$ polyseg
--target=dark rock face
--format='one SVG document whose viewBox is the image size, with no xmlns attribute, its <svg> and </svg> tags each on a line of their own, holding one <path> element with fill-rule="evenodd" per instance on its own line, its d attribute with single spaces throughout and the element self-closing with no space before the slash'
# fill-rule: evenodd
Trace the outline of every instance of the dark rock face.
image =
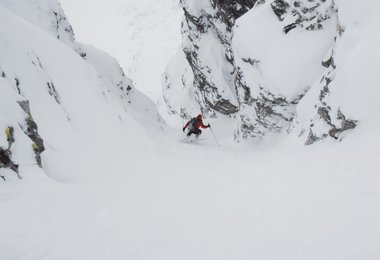
<svg viewBox="0 0 380 260">
<path fill-rule="evenodd" d="M 86 53 L 76 44 L 74 31 L 65 14 L 60 5 L 59 3 L 57 7 L 50 10 L 50 15 L 52 18 L 52 22 L 53 22 L 52 26 L 55 30 L 56 35 L 57 39 L 61 40 L 62 41 L 74 49 L 82 58 L 86 58 Z"/>
<path fill-rule="evenodd" d="M 51 6 L 49 11 L 49 15 L 51 18 L 51 26 L 57 38 L 58 39 L 65 43 L 75 50 L 82 58 L 86 57 L 86 53 L 78 46 L 76 42 L 74 30 L 69 22 L 67 17 L 59 3 L 58 2 L 55 6 Z"/>
<path fill-rule="evenodd" d="M 193 84 L 199 97 L 197 101 L 199 104 L 203 113 L 214 116 L 216 112 L 227 115 L 236 113 L 239 109 L 239 104 L 236 99 L 236 92 L 234 84 L 235 71 L 234 56 L 231 48 L 232 32 L 232 27 L 235 23 L 236 19 L 243 15 L 254 6 L 256 0 L 244 0 L 234 1 L 218 0 L 209 2 L 209 9 L 200 10 L 200 14 L 193 14 L 194 10 L 191 10 L 188 5 L 189 0 L 182 0 L 181 4 L 183 8 L 185 16 L 182 25 L 182 33 L 184 42 L 184 46 L 183 50 L 194 75 L 194 80 Z M 213 79 L 219 72 L 213 61 L 204 56 L 205 49 L 204 44 L 205 40 L 211 42 L 216 48 L 220 50 L 216 59 L 222 60 L 222 69 L 224 74 L 223 85 L 217 84 Z"/>
<path fill-rule="evenodd" d="M 341 121 L 341 122 L 340 126 L 331 125 L 332 127 L 329 132 L 329 135 L 334 138 L 337 139 L 339 138 L 339 134 L 340 134 L 347 130 L 354 129 L 357 125 L 358 121 L 356 120 L 352 120 L 346 119 L 346 116 L 339 110 L 338 109 L 337 115 L 337 119 Z"/>
<path fill-rule="evenodd" d="M 279 19 L 281 21 L 283 21 L 286 13 L 287 13 L 289 7 L 290 7 L 288 3 L 282 0 L 275 0 L 271 5 L 273 11 Z"/>
<path fill-rule="evenodd" d="M 273 11 L 280 21 L 282 21 L 291 14 L 292 17 L 291 22 L 286 25 L 283 29 L 284 33 L 288 33 L 292 30 L 298 27 L 303 28 L 307 30 L 319 30 L 323 29 L 323 22 L 331 18 L 331 13 L 322 6 L 326 3 L 326 0 L 300 1 L 295 1 L 292 6 L 286 1 L 282 0 L 275 0 L 271 5 Z"/>
<path fill-rule="evenodd" d="M 347 119 L 345 115 L 341 111 L 339 108 L 335 113 L 329 104 L 328 106 L 329 86 L 333 80 L 329 78 L 324 77 L 322 81 L 323 86 L 319 96 L 319 105 L 317 105 L 317 113 L 319 116 L 318 121 L 323 121 L 326 125 L 326 131 L 319 134 L 321 136 L 317 136 L 317 134 L 314 134 L 312 129 L 314 128 L 316 122 L 310 123 L 309 130 L 312 135 L 309 135 L 305 143 L 307 145 L 312 144 L 329 136 L 335 139 L 339 139 L 340 134 L 347 130 L 353 129 L 357 126 L 358 122 L 357 120 Z M 330 74 L 335 72 L 335 68 L 331 65 L 332 70 L 328 73 Z M 339 121 L 341 123 L 335 123 Z"/>
<path fill-rule="evenodd" d="M 66 17 L 62 11 L 63 10 L 52 10 L 53 17 L 55 18 L 55 27 L 57 34 L 57 38 L 60 39 L 61 37 L 61 32 L 64 32 L 68 34 L 70 41 L 75 41 L 74 33 L 72 28 L 70 24 L 68 22 Z"/>
<path fill-rule="evenodd" d="M 23 110 L 27 115 L 26 119 L 25 120 L 26 125 L 22 127 L 22 128 L 24 132 L 33 142 L 32 148 L 35 153 L 35 158 L 38 165 L 42 168 L 42 166 L 41 153 L 45 150 L 44 143 L 43 139 L 41 137 L 38 132 L 38 127 L 32 116 L 30 108 L 29 101 L 19 101 L 18 103 Z"/>
<path fill-rule="evenodd" d="M 18 126 L 14 125 L 8 125 L 5 130 L 5 136 L 8 143 L 7 149 L 5 150 L 8 155 L 9 159 L 11 159 L 12 155 L 12 145 L 16 142 L 15 131 L 15 127 L 20 127 L 23 131 L 33 142 L 32 147 L 34 151 L 35 155 L 35 159 L 38 165 L 42 168 L 41 154 L 45 149 L 43 141 L 38 132 L 38 127 L 32 116 L 30 109 L 29 101 L 26 100 L 22 101 L 17 102 L 21 108 L 25 117 L 23 122 L 18 122 Z M 20 96 L 24 96 L 21 90 L 21 83 L 18 77 L 13 78 L 8 78 L 6 73 L 0 69 L 3 78 L 7 79 L 9 84 L 13 87 L 14 91 L 18 93 Z M 4 166 L 14 171 L 17 175 L 19 179 L 23 179 L 19 173 L 18 169 L 18 165 L 11 160 L 8 161 L 10 162 Z M 5 177 L 0 175 L 1 179 L 2 177 L 5 181 Z"/>
<path fill-rule="evenodd" d="M 245 98 L 241 106 L 241 110 L 239 113 L 239 118 L 240 120 L 235 135 L 235 140 L 239 141 L 241 138 L 245 139 L 249 137 L 253 138 L 262 137 L 268 132 L 276 133 L 280 133 L 284 130 L 289 131 L 296 113 L 296 106 L 305 94 L 301 94 L 293 100 L 289 100 L 285 97 L 280 95 L 276 95 L 261 87 L 258 94 L 256 97 L 252 97 L 248 92 L 244 94 L 250 98 Z"/>
<path fill-rule="evenodd" d="M 221 18 L 228 27 L 230 29 L 231 29 L 237 19 L 242 16 L 247 12 L 253 7 L 257 0 L 238 0 L 234 1 L 224 0 L 215 0 L 213 3 L 214 8 L 216 7 L 217 11 L 217 15 Z"/>
</svg>

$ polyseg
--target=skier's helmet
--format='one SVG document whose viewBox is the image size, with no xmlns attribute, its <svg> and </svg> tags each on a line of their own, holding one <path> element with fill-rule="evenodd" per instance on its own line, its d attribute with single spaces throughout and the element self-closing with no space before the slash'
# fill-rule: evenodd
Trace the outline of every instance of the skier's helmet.
<svg viewBox="0 0 380 260">
<path fill-rule="evenodd" d="M 202 115 L 200 113 L 197 117 L 198 119 L 202 119 Z"/>
</svg>

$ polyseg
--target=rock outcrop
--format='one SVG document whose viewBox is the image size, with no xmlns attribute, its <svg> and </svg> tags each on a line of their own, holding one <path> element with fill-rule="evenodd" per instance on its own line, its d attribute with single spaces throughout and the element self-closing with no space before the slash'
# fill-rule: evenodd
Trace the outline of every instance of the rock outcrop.
<svg viewBox="0 0 380 260">
<path fill-rule="evenodd" d="M 340 18 L 337 24 L 334 43 L 325 59 L 321 63 L 326 69 L 321 78 L 313 87 L 313 89 L 303 103 L 298 109 L 301 116 L 300 120 L 302 127 L 300 131 L 300 136 L 304 136 L 306 145 L 310 145 L 316 142 L 330 137 L 337 140 L 341 140 L 343 132 L 355 128 L 359 121 L 350 117 L 344 110 L 348 108 L 344 103 L 337 102 L 336 95 L 345 96 L 350 91 L 348 86 L 345 94 L 342 90 L 336 90 L 337 87 L 336 78 L 340 76 L 339 68 L 344 67 L 344 59 L 347 54 L 342 52 L 341 49 L 345 49 L 345 30 Z M 338 9 L 334 8 L 337 17 L 339 17 Z M 353 78 L 357 75 L 351 75 Z M 306 113 L 303 111 L 310 111 Z"/>
<path fill-rule="evenodd" d="M 184 0 L 180 2 L 184 10 L 184 19 L 182 25 L 183 44 L 182 49 L 169 65 L 164 77 L 164 98 L 171 114 L 178 114 L 182 117 L 187 117 L 199 110 L 207 116 L 227 115 L 236 117 L 237 123 L 235 137 L 237 141 L 250 137 L 262 137 L 271 132 L 278 133 L 292 130 L 297 105 L 314 83 L 318 80 L 325 70 L 321 62 L 333 44 L 337 25 L 337 20 L 333 0 L 295 1 L 286 0 L 256 1 L 201 1 Z"/>
<path fill-rule="evenodd" d="M 236 133 L 236 139 L 240 140 L 249 137 L 262 137 L 269 133 L 290 132 L 293 126 L 297 105 L 313 84 L 325 70 L 320 62 L 333 43 L 336 24 L 336 19 L 331 1 L 287 1 L 277 0 L 258 2 L 252 11 L 240 19 L 235 29 L 233 44 L 239 78 L 240 87 L 237 88 L 240 98 L 240 107 Z"/>
<path fill-rule="evenodd" d="M 184 116 L 188 116 L 192 113 L 191 108 L 184 106 L 172 105 L 176 102 L 170 97 L 175 88 L 184 88 L 186 93 L 191 95 L 199 108 L 205 115 L 214 116 L 218 113 L 226 115 L 230 115 L 236 113 L 239 109 L 239 101 L 237 98 L 237 86 L 235 86 L 236 76 L 237 72 L 234 59 L 234 55 L 231 44 L 233 34 L 232 29 L 237 19 L 250 10 L 254 5 L 257 0 L 223 1 L 203 1 L 201 3 L 190 0 L 182 0 L 181 2 L 184 12 L 184 18 L 182 24 L 183 43 L 182 48 L 184 55 L 180 52 L 176 58 L 177 60 L 173 66 L 178 67 L 178 63 L 182 63 L 186 67 L 184 72 L 167 72 L 164 77 L 164 87 L 165 99 L 172 113 L 180 113 Z M 177 79 L 181 78 L 182 86 L 178 86 Z M 187 60 L 187 65 L 183 63 L 183 58 Z"/>
</svg>

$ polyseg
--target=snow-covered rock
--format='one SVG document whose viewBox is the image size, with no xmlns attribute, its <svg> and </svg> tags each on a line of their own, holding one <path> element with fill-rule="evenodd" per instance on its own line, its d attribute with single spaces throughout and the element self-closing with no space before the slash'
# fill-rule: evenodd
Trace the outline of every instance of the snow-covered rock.
<svg viewBox="0 0 380 260">
<path fill-rule="evenodd" d="M 368 114 L 376 109 L 376 101 L 370 98 L 377 95 L 376 88 L 372 85 L 377 82 L 375 70 L 378 66 L 375 47 L 378 41 L 375 31 L 378 26 L 376 15 L 379 3 L 369 0 L 359 6 L 358 13 L 352 13 L 355 9 L 353 1 L 315 0 L 311 1 L 295 0 L 240 1 L 236 2 L 181 0 L 184 11 L 184 19 L 182 25 L 183 44 L 181 49 L 167 68 L 164 78 L 164 96 L 170 114 L 178 114 L 182 117 L 187 117 L 200 111 L 209 116 L 231 115 L 236 118 L 235 138 L 239 140 L 249 137 L 262 137 L 269 133 L 291 132 L 296 127 L 295 133 L 303 136 L 307 145 L 329 136 L 339 140 L 342 133 L 357 126 L 360 121 L 366 120 Z M 355 102 L 356 98 L 371 101 L 367 109 L 363 109 L 361 102 Z M 371 6 L 370 10 L 364 6 Z"/>
<path fill-rule="evenodd" d="M 232 3 L 221 1 L 202 1 L 182 0 L 181 2 L 184 12 L 184 17 L 182 23 L 182 34 L 183 38 L 182 53 L 180 50 L 169 66 L 164 76 L 164 94 L 171 113 L 180 113 L 186 117 L 192 114 L 196 108 L 200 109 L 205 115 L 214 116 L 218 113 L 226 115 L 232 114 L 237 112 L 239 108 L 239 103 L 235 84 L 236 74 L 236 68 L 231 45 L 232 35 L 232 28 L 237 18 L 249 10 L 253 5 L 255 1 L 236 1 Z M 181 100 L 192 100 L 193 105 L 189 105 L 185 102 L 179 104 L 173 97 L 179 95 Z"/>
<path fill-rule="evenodd" d="M 240 1 L 236 2 L 208 1 L 201 2 L 188 0 L 181 2 L 185 13 L 182 27 L 184 55 L 180 52 L 170 65 L 165 75 L 164 94 L 171 113 L 182 113 L 181 116 L 191 115 L 196 107 L 187 104 L 191 102 L 182 102 L 180 106 L 171 96 L 182 93 L 182 100 L 192 99 L 204 114 L 214 116 L 218 114 L 237 115 L 236 138 L 261 137 L 268 132 L 279 132 L 290 127 L 294 118 L 296 105 L 311 86 L 324 71 L 321 61 L 333 44 L 337 20 L 333 7 L 332 1 Z"/>
<path fill-rule="evenodd" d="M 28 177 L 22 168 L 37 162 L 51 176 L 61 179 L 68 179 L 73 175 L 102 171 L 107 172 L 108 166 L 125 165 L 123 153 L 124 149 L 130 149 L 129 157 L 137 156 L 141 153 L 147 154 L 146 148 L 152 145 L 146 132 L 133 117 L 143 117 L 155 124 L 159 119 L 155 106 L 148 98 L 132 88 L 132 81 L 127 78 L 115 59 L 92 47 L 80 44 L 75 41 L 71 27 L 59 6 L 58 1 L 0 1 L 0 93 L 0 131 L 4 132 L 7 127 L 13 127 L 14 131 L 15 141 L 11 148 L 13 162 L 20 164 L 21 175 Z M 130 141 L 141 138 L 141 147 L 129 147 Z M 8 141 L 1 137 L 0 145 L 6 149 Z M 83 55 L 77 50 L 84 50 L 87 54 Z M 116 156 L 103 156 L 111 152 Z"/>
<path fill-rule="evenodd" d="M 336 11 L 339 18 L 335 40 L 324 60 L 325 71 L 299 105 L 297 109 L 298 115 L 298 130 L 307 144 L 329 137 L 340 140 L 344 136 L 343 132 L 354 128 L 359 124 L 370 129 L 378 129 L 379 123 L 371 117 L 379 112 L 378 98 L 380 94 L 377 85 L 379 78 L 377 69 L 380 65 L 380 59 L 378 48 L 380 39 L 377 33 L 380 24 L 380 20 L 377 15 L 380 9 L 378 1 L 367 0 L 359 5 L 354 1 L 336 1 Z"/>
<path fill-rule="evenodd" d="M 240 83 L 242 87 L 238 89 L 240 104 L 237 132 L 237 137 L 263 137 L 268 131 L 277 133 L 291 128 L 296 114 L 296 107 L 298 103 L 324 71 L 321 61 L 330 49 L 334 41 L 337 19 L 331 1 L 285 1 L 279 0 L 275 1 L 258 2 L 253 9 L 239 20 L 234 31 L 233 45 Z"/>
</svg>

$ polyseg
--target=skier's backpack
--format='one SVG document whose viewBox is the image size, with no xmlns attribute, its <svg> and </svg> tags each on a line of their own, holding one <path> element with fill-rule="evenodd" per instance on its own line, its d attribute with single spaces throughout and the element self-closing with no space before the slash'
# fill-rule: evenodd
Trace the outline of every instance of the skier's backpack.
<svg viewBox="0 0 380 260">
<path fill-rule="evenodd" d="M 197 128 L 198 118 L 195 117 L 190 120 L 188 128 L 190 131 L 195 129 Z"/>
</svg>

